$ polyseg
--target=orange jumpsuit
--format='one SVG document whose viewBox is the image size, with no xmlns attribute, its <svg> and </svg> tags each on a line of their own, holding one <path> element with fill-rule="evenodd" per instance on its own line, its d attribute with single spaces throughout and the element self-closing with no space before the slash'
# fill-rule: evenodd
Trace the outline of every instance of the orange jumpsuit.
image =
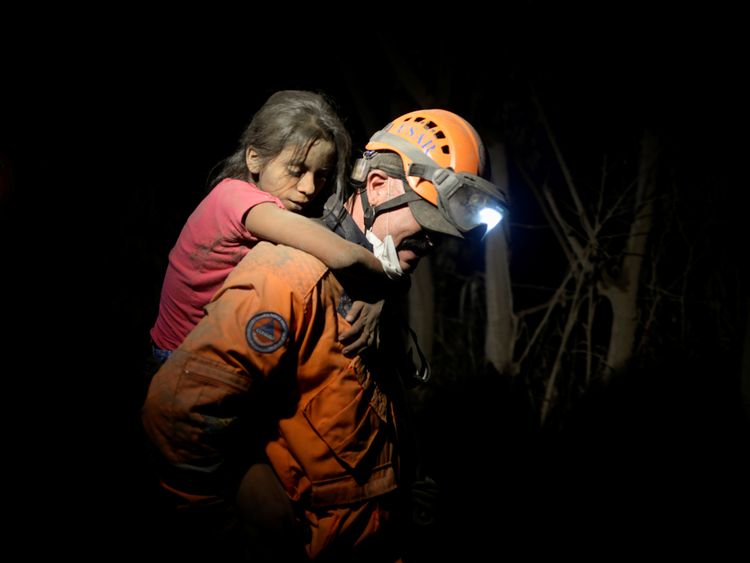
<svg viewBox="0 0 750 563">
<path fill-rule="evenodd" d="M 391 515 L 387 505 L 399 482 L 398 435 L 396 421 L 400 388 L 393 373 L 342 355 L 338 334 L 351 326 L 344 318 L 349 300 L 341 285 L 323 263 L 309 254 L 287 247 L 261 243 L 239 263 L 206 308 L 207 314 L 154 377 L 143 410 L 144 428 L 168 468 L 164 486 L 191 502 L 210 502 L 232 494 L 226 467 L 243 458 L 257 443 L 263 448 L 292 502 L 303 511 L 308 530 L 306 548 L 310 559 L 337 549 L 337 542 L 355 549 L 360 545 L 376 545 L 381 534 L 385 537 Z"/>
</svg>

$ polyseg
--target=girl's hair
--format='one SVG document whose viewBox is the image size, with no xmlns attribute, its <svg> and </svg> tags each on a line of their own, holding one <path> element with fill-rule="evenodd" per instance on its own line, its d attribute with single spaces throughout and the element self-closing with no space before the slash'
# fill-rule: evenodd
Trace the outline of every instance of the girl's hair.
<svg viewBox="0 0 750 563">
<path fill-rule="evenodd" d="M 274 93 L 255 114 L 240 139 L 238 148 L 231 156 L 219 163 L 219 171 L 211 183 L 211 188 L 226 178 L 250 180 L 245 158 L 247 149 L 251 147 L 260 155 L 263 165 L 280 154 L 288 146 L 296 146 L 296 158 L 303 160 L 309 148 L 316 140 L 323 139 L 334 144 L 336 152 L 336 162 L 327 186 L 332 186 L 334 191 L 344 197 L 348 189 L 348 172 L 351 148 L 351 138 L 329 100 L 324 95 L 308 91 L 294 90 L 285 90 Z M 318 202 L 326 197 L 317 197 Z"/>
</svg>

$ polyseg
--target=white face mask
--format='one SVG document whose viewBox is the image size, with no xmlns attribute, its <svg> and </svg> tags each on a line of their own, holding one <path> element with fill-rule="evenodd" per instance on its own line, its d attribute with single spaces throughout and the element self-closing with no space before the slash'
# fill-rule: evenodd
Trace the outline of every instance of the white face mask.
<svg viewBox="0 0 750 563">
<path fill-rule="evenodd" d="M 393 240 L 390 234 L 386 235 L 385 240 L 381 241 L 370 229 L 366 233 L 366 238 L 373 246 L 373 252 L 375 256 L 381 263 L 387 276 L 391 279 L 399 279 L 404 273 L 400 265 L 396 248 Z"/>
</svg>

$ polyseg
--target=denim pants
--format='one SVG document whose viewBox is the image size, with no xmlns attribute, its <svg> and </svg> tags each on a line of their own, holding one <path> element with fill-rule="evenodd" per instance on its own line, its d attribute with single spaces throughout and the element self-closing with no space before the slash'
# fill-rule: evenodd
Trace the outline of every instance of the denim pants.
<svg viewBox="0 0 750 563">
<path fill-rule="evenodd" d="M 153 358 L 160 364 L 163 364 L 171 355 L 173 351 L 165 349 L 158 348 L 152 341 L 151 346 Z"/>
<path fill-rule="evenodd" d="M 151 353 L 146 358 L 144 368 L 144 381 L 147 389 L 153 377 L 162 365 L 171 355 L 173 351 L 159 348 L 151 341 Z"/>
</svg>

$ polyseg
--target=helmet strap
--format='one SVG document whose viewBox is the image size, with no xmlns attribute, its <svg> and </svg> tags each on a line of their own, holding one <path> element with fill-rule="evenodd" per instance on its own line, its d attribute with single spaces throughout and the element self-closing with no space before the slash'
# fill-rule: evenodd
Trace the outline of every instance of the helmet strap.
<svg viewBox="0 0 750 563">
<path fill-rule="evenodd" d="M 404 185 L 405 193 L 400 195 L 374 207 L 370 205 L 367 196 L 366 186 L 363 188 L 360 193 L 364 215 L 365 232 L 371 229 L 377 215 L 383 212 L 406 205 L 411 201 L 420 200 L 420 196 L 412 190 L 408 183 L 402 180 Z"/>
</svg>

